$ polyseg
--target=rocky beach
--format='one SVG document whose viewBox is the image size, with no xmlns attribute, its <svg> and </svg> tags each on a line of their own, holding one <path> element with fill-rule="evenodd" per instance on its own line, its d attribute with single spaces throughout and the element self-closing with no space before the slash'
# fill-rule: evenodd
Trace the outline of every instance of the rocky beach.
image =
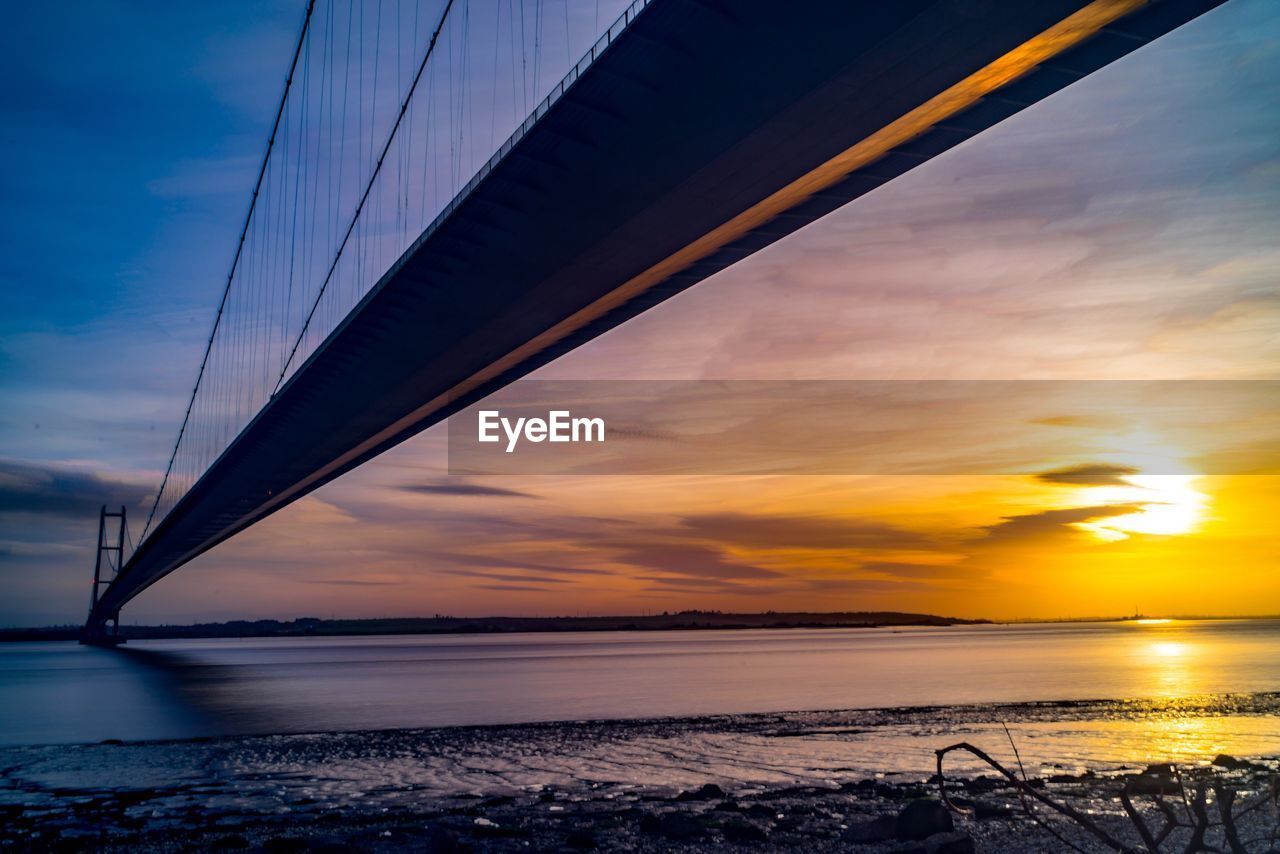
<svg viewBox="0 0 1280 854">
<path fill-rule="evenodd" d="M 1197 838 L 1212 851 L 1270 851 L 1277 845 L 1276 782 L 1280 766 L 1280 694 L 1250 694 L 1151 701 L 1038 703 L 375 731 L 3 748 L 0 829 L 4 850 L 178 851 L 182 850 L 337 851 L 627 851 L 800 850 L 943 853 L 1116 850 L 1103 835 L 1133 851 L 1144 850 L 1143 828 L 1160 838 L 1158 851 L 1184 851 Z M 1154 753 L 1120 761 L 1126 735 L 1169 731 L 1212 733 L 1168 762 L 1149 761 Z M 967 752 L 946 755 L 946 808 L 936 772 L 936 751 L 961 741 L 988 751 L 1019 783 Z M 1237 754 L 1203 752 L 1220 742 L 1232 744 Z M 1060 810 L 1084 816 L 1091 829 Z"/>
</svg>

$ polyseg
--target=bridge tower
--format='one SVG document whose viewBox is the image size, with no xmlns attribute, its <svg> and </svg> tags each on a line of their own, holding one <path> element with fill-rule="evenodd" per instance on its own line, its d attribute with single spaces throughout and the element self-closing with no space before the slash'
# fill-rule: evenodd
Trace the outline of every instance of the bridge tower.
<svg viewBox="0 0 1280 854">
<path fill-rule="evenodd" d="M 119 512 L 110 512 L 104 504 L 100 511 L 96 553 L 89 614 L 91 618 L 96 608 L 101 587 L 110 584 L 124 563 L 123 553 L 127 526 L 126 508 L 121 506 Z M 119 615 L 118 610 L 104 623 L 98 625 L 88 624 L 80 637 L 80 643 L 93 645 L 112 646 L 125 642 L 119 635 Z M 108 519 L 118 520 L 113 546 L 108 538 Z M 104 555 L 105 569 L 110 572 L 104 572 Z"/>
</svg>

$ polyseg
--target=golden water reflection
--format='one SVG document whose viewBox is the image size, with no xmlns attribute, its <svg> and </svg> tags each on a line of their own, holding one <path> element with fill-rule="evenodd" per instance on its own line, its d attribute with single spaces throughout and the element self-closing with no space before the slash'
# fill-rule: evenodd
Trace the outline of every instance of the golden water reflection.
<svg viewBox="0 0 1280 854">
<path fill-rule="evenodd" d="M 1203 665 L 1201 651 L 1195 644 L 1173 640 L 1152 640 L 1140 648 L 1139 652 L 1149 663 L 1149 679 L 1154 689 L 1151 695 L 1167 697 L 1182 696 L 1195 691 L 1195 670 Z"/>
<path fill-rule="evenodd" d="M 1128 640 L 1130 663 L 1141 684 L 1134 684 L 1133 696 L 1174 698 L 1222 689 L 1214 684 L 1214 664 L 1233 654 L 1231 647 L 1233 640 L 1208 633 L 1189 631 L 1198 622 L 1146 618 L 1127 622 L 1133 633 Z"/>
</svg>

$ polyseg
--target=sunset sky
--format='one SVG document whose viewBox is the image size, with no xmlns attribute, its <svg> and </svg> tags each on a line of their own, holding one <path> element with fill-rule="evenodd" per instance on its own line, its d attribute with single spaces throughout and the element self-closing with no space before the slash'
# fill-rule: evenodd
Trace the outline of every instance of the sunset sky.
<svg viewBox="0 0 1280 854">
<path fill-rule="evenodd" d="M 1209 466 L 1168 435 L 1113 435 L 1080 413 L 1065 411 L 1046 430 L 1120 446 L 1132 460 L 1057 459 L 1047 439 L 1043 468 L 1018 474 L 749 476 L 447 475 L 444 425 L 431 429 L 185 566 L 125 608 L 124 622 L 180 622 L 241 617 L 597 614 L 676 610 L 906 610 L 991 618 L 1280 613 L 1280 477 Z M 1221 8 L 952 150 L 541 370 L 537 377 L 562 379 L 1280 380 L 1280 8 L 1267 0 L 1231 0 Z M 125 503 L 142 518 L 166 464 L 251 184 L 298 11 L 296 2 L 167 9 L 98 2 L 72 16 L 25 6 L 0 36 L 5 204 L 0 215 L 0 625 L 75 623 L 85 616 L 99 503 Z M 1181 475 L 1143 473 L 1143 458 L 1182 457 L 1189 466 Z M 1254 440 L 1274 439 L 1275 410 L 1258 415 Z"/>
</svg>

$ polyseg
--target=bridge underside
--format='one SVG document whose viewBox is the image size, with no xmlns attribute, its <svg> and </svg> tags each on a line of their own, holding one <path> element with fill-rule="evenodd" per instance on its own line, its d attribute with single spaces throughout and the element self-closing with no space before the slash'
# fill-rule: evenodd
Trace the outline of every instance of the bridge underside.
<svg viewBox="0 0 1280 854">
<path fill-rule="evenodd" d="M 1222 2 L 1218 0 L 1098 0 L 907 0 L 780 5 L 774 0 L 655 0 L 452 212 L 409 250 L 155 529 L 101 597 L 89 621 L 91 634 L 142 589 L 230 536 L 487 394 L 916 166 Z"/>
</svg>

